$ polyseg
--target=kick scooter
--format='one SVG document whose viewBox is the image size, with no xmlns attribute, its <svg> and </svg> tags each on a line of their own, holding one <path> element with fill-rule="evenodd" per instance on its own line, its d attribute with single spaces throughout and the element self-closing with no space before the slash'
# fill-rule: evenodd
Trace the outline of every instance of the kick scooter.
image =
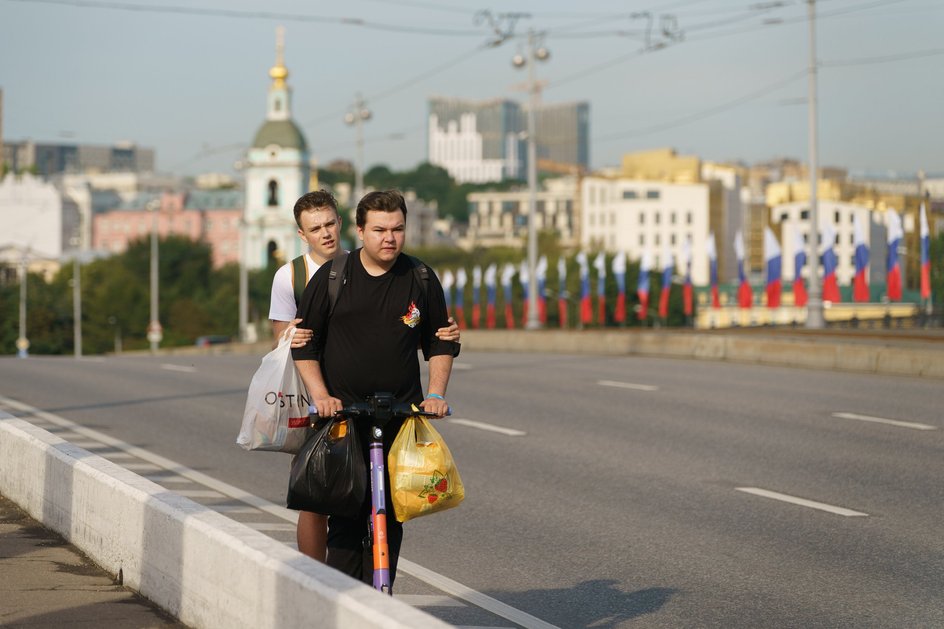
<svg viewBox="0 0 944 629">
<path fill-rule="evenodd" d="M 369 443 L 369 451 L 371 486 L 371 513 L 369 524 L 373 558 L 373 588 L 392 596 L 387 533 L 387 519 L 385 481 L 386 472 L 385 457 L 383 451 L 383 430 L 392 420 L 413 417 L 438 417 L 434 414 L 429 413 L 408 404 L 397 403 L 391 393 L 375 393 L 364 402 L 354 403 L 340 410 L 336 415 L 351 419 L 363 418 L 371 420 L 371 439 Z"/>
</svg>

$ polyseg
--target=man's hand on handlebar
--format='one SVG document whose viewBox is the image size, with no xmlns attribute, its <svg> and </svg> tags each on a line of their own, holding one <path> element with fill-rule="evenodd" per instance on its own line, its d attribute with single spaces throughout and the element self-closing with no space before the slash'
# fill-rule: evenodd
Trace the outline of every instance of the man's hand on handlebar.
<svg viewBox="0 0 944 629">
<path fill-rule="evenodd" d="M 449 412 L 449 406 L 446 400 L 433 397 L 427 397 L 419 406 L 425 411 L 433 414 L 438 418 L 445 417 Z"/>
<path fill-rule="evenodd" d="M 342 401 L 337 398 L 328 396 L 324 398 L 317 398 L 312 401 L 317 410 L 317 414 L 321 417 L 332 417 L 337 413 L 342 410 L 343 406 Z"/>
</svg>

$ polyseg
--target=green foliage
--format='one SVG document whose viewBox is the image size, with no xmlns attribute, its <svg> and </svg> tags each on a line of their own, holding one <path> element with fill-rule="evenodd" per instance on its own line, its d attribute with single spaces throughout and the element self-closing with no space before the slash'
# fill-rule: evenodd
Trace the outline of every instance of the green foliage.
<svg viewBox="0 0 944 629">
<path fill-rule="evenodd" d="M 159 242 L 159 315 L 164 331 L 162 346 L 191 345 L 197 336 L 214 334 L 236 337 L 238 333 L 238 303 L 239 269 L 235 263 L 213 270 L 210 246 L 177 236 L 171 236 Z M 83 353 L 93 354 L 113 351 L 116 336 L 121 335 L 123 348 L 127 350 L 147 348 L 146 330 L 150 319 L 150 240 L 133 241 L 125 253 L 85 264 L 81 272 Z M 73 267 L 67 263 L 48 284 L 40 275 L 30 274 L 27 281 L 27 336 L 31 343 L 30 354 L 68 354 L 74 353 Z M 0 354 L 14 354 L 19 324 L 19 284 L 0 286 Z M 249 321 L 263 321 L 267 319 L 272 276 L 277 268 L 273 267 L 249 273 Z"/>
<path fill-rule="evenodd" d="M 318 177 L 319 183 L 329 186 L 334 186 L 339 183 L 346 183 L 353 186 L 354 180 L 354 176 L 353 172 L 347 171 L 329 170 L 318 168 Z"/>
<path fill-rule="evenodd" d="M 940 233 L 935 237 L 930 239 L 929 255 L 930 259 L 931 291 L 932 289 L 931 300 L 939 307 L 944 304 L 944 233 Z"/>
</svg>

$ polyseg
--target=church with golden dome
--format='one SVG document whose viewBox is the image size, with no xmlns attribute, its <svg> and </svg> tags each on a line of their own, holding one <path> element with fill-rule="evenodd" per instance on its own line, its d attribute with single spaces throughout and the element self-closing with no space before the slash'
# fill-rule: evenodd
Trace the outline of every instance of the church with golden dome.
<svg viewBox="0 0 944 629">
<path fill-rule="evenodd" d="M 276 41 L 276 63 L 268 72 L 272 82 L 268 90 L 266 119 L 258 130 L 248 151 L 245 167 L 245 188 L 246 258 L 248 269 L 262 268 L 272 261 L 280 264 L 304 252 L 304 243 L 298 238 L 292 209 L 297 198 L 307 192 L 310 178 L 310 154 L 304 134 L 292 118 L 291 91 L 287 81 L 289 73 L 284 60 L 284 28 L 278 27 Z"/>
</svg>

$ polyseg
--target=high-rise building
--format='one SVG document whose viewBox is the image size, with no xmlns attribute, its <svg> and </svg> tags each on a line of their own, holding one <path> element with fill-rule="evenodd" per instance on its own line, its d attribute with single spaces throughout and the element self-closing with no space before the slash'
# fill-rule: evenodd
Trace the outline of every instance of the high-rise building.
<svg viewBox="0 0 944 629">
<path fill-rule="evenodd" d="M 585 169 L 589 168 L 589 104 L 585 102 L 554 104 L 539 106 L 535 111 L 535 131 L 537 146 L 537 156 L 539 160 L 547 160 L 560 164 L 574 165 Z M 527 128 L 526 120 L 522 120 L 523 128 Z"/>
<path fill-rule="evenodd" d="M 475 183 L 524 178 L 524 145 L 520 133 L 520 109 L 516 102 L 505 100 L 495 100 L 478 102 L 455 99 L 434 98 L 429 100 L 428 133 L 428 162 L 446 169 L 458 183 L 471 182 Z"/>
<path fill-rule="evenodd" d="M 511 179 L 525 179 L 527 175 L 526 110 L 516 102 L 508 100 L 475 101 L 445 98 L 434 98 L 429 100 L 427 161 L 445 168 L 456 181 L 478 183 Z M 538 159 L 553 162 L 556 166 L 565 165 L 586 169 L 589 164 L 589 105 L 584 102 L 540 106 L 535 111 L 536 150 Z"/>
<path fill-rule="evenodd" d="M 15 142 L 8 142 L 3 145 L 3 159 L 13 172 L 32 171 L 44 178 L 67 173 L 89 173 L 126 172 L 149 173 L 154 171 L 154 149 L 139 147 L 132 143 L 121 143 L 114 145 L 95 145 L 52 143 L 37 143 L 30 140 Z"/>
</svg>

